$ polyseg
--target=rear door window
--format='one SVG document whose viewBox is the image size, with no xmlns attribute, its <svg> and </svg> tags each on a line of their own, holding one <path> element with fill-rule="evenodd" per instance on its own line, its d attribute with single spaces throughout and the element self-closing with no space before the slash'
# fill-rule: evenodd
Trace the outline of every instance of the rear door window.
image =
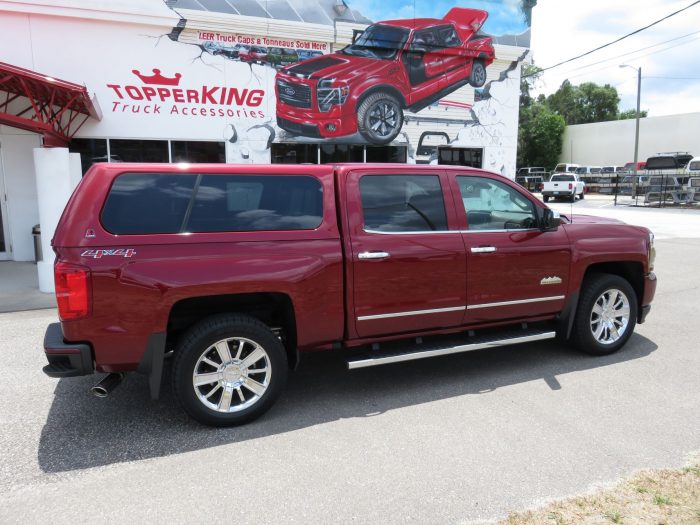
<svg viewBox="0 0 700 525">
<path fill-rule="evenodd" d="M 448 229 L 442 189 L 437 175 L 365 175 L 360 180 L 360 189 L 364 219 L 364 230 L 383 232 L 410 232 L 443 231 Z"/>
</svg>

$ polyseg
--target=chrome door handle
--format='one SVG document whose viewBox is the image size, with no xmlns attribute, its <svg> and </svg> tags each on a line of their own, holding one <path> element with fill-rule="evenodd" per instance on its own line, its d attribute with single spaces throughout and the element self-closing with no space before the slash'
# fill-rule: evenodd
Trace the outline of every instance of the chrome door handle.
<svg viewBox="0 0 700 525">
<path fill-rule="evenodd" d="M 381 251 L 374 251 L 370 252 L 360 252 L 357 257 L 362 260 L 381 259 L 385 259 L 390 257 L 389 253 Z"/>
<path fill-rule="evenodd" d="M 484 246 L 480 247 L 471 247 L 471 252 L 474 253 L 487 253 L 496 252 L 497 248 L 493 246 Z"/>
</svg>

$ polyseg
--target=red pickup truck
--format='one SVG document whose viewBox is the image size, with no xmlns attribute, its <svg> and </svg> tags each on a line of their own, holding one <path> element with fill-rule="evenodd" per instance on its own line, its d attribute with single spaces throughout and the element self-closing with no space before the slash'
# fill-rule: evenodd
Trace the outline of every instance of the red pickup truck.
<svg viewBox="0 0 700 525">
<path fill-rule="evenodd" d="M 369 26 L 354 43 L 335 53 L 322 56 L 280 70 L 276 76 L 277 125 L 292 134 L 321 138 L 334 138 L 359 133 L 371 144 L 387 144 L 396 138 L 403 124 L 403 110 L 418 111 L 468 83 L 475 87 L 482 87 L 486 80 L 486 67 L 493 62 L 495 54 L 491 38 L 478 32 L 488 17 L 487 11 L 453 7 L 442 20 L 424 18 L 386 21 Z"/>
<path fill-rule="evenodd" d="M 558 337 L 594 355 L 608 354 L 621 348 L 648 313 L 655 290 L 653 234 L 645 228 L 578 214 L 574 223 L 558 215 L 512 181 L 494 173 L 465 167 L 386 164 L 292 165 L 193 165 L 116 163 L 94 165 L 83 178 L 66 207 L 54 237 L 56 294 L 61 322 L 50 325 L 45 335 L 46 374 L 55 378 L 107 372 L 93 392 L 105 397 L 128 371 L 148 376 L 152 398 L 159 395 L 163 366 L 172 360 L 173 393 L 192 417 L 209 425 L 232 425 L 249 421 L 266 411 L 282 391 L 289 369 L 297 366 L 300 351 L 341 350 L 350 369 Z"/>
</svg>

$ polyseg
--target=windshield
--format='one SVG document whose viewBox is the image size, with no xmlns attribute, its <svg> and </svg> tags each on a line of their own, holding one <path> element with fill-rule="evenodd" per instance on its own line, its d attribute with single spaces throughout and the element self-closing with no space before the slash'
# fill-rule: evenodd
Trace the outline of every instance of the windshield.
<svg viewBox="0 0 700 525">
<path fill-rule="evenodd" d="M 368 27 L 359 37 L 354 43 L 344 48 L 341 52 L 348 55 L 358 56 L 390 60 L 394 58 L 400 49 L 402 49 L 408 37 L 408 30 L 401 28 L 378 24 Z"/>
<path fill-rule="evenodd" d="M 555 175 L 551 177 L 550 181 L 573 181 L 575 180 L 574 176 L 570 175 Z"/>
<path fill-rule="evenodd" d="M 688 169 L 692 171 L 700 171 L 700 161 L 694 161 L 690 162 Z"/>
</svg>

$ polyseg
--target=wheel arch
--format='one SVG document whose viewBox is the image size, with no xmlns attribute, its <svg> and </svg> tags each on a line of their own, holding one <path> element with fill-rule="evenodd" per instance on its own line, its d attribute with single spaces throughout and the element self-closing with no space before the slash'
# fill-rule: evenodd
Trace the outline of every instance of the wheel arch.
<svg viewBox="0 0 700 525">
<path fill-rule="evenodd" d="M 248 315 L 260 321 L 266 325 L 279 336 L 286 351 L 290 367 L 294 368 L 298 365 L 298 361 L 296 316 L 292 299 L 288 294 L 277 292 L 258 292 L 250 293 L 199 296 L 184 298 L 173 304 L 168 315 L 167 332 L 167 347 L 172 348 L 181 336 L 194 324 L 210 316 L 225 313 L 236 313 Z"/>
<path fill-rule="evenodd" d="M 586 267 L 581 280 L 581 287 L 572 293 L 570 300 L 561 316 L 560 323 L 560 336 L 569 339 L 571 335 L 574 321 L 578 307 L 579 298 L 583 284 L 590 275 L 595 274 L 607 274 L 616 275 L 628 281 L 634 290 L 638 305 L 637 318 L 638 323 L 642 313 L 641 307 L 644 291 L 644 269 L 642 263 L 637 261 L 611 261 L 591 263 Z"/>
<path fill-rule="evenodd" d="M 385 92 L 397 98 L 400 104 L 402 109 L 406 109 L 407 103 L 401 91 L 394 86 L 387 84 L 381 84 L 377 85 L 373 85 L 364 91 L 360 97 L 358 97 L 355 107 L 355 112 L 357 109 L 367 97 L 368 97 L 379 92 Z"/>
</svg>

